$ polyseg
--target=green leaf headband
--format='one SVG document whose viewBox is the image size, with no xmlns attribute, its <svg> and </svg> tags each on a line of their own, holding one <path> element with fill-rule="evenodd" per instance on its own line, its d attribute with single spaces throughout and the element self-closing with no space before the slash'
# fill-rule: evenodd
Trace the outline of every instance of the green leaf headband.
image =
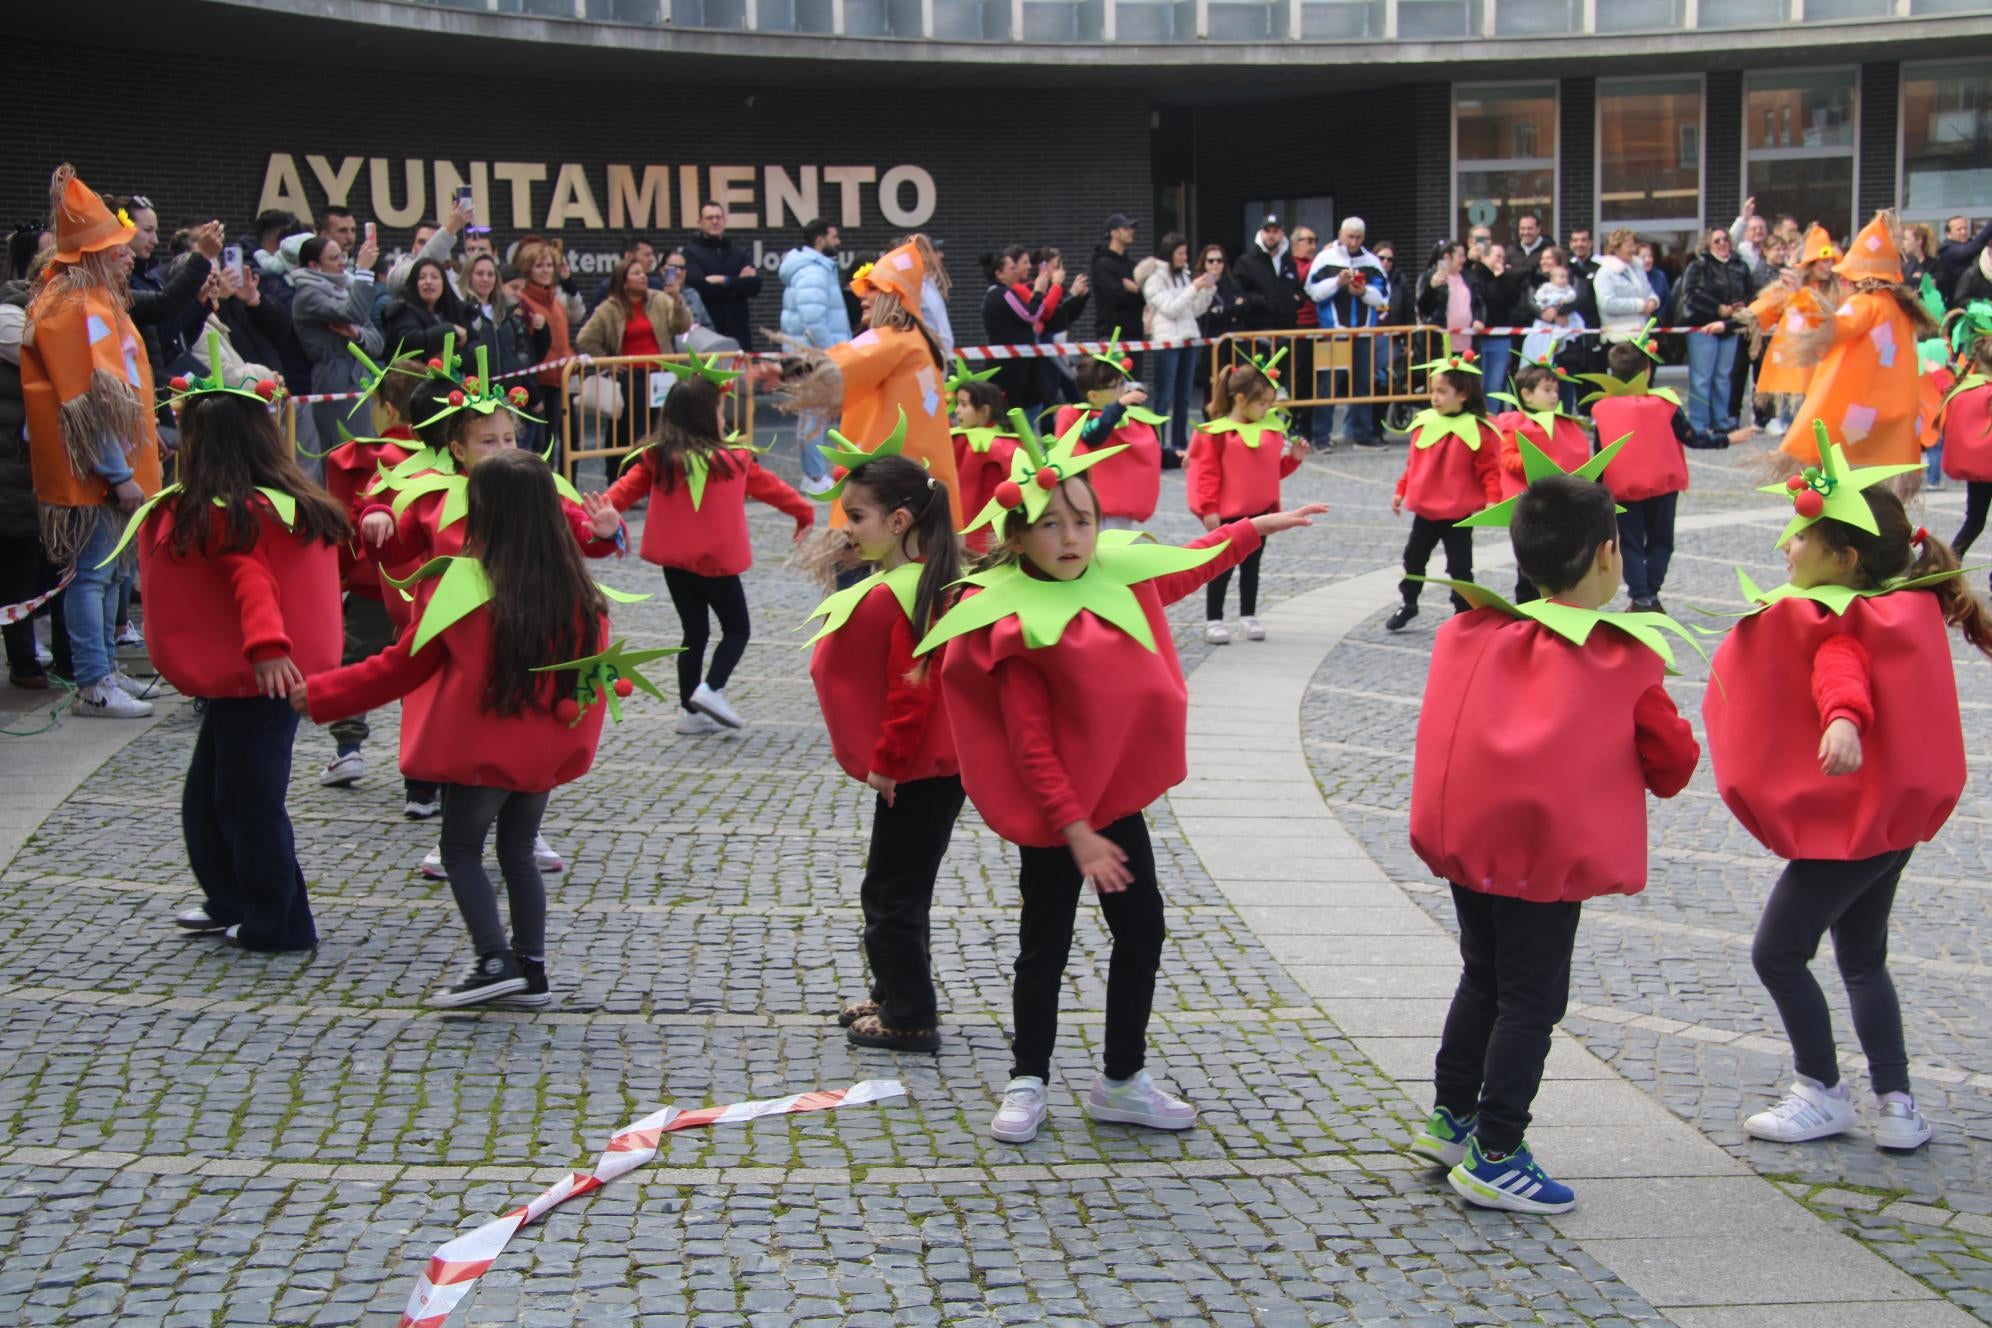
<svg viewBox="0 0 1992 1328">
<path fill-rule="evenodd" d="M 479 344 L 476 349 L 477 374 L 463 378 L 459 384 L 448 393 L 448 406 L 413 427 L 419 430 L 465 410 L 487 416 L 502 408 L 520 419 L 535 423 L 546 422 L 522 409 L 530 394 L 525 387 L 517 385 L 503 390 L 488 375 L 488 345 Z"/>
<path fill-rule="evenodd" d="M 1240 356 L 1271 383 L 1278 387 L 1280 376 L 1278 366 L 1280 361 L 1287 356 L 1290 347 L 1282 346 L 1263 360 L 1253 353 L 1249 346 L 1237 345 L 1237 351 Z"/>
<path fill-rule="evenodd" d="M 219 330 L 209 329 L 207 342 L 209 371 L 207 375 L 180 375 L 172 377 L 169 386 L 175 394 L 168 399 L 168 405 L 175 408 L 194 397 L 224 393 L 238 396 L 268 407 L 287 394 L 283 386 L 271 378 L 245 378 L 240 386 L 232 387 L 226 385 L 222 371 L 221 336 Z"/>
<path fill-rule="evenodd" d="M 980 372 L 970 370 L 964 357 L 957 353 L 954 357 L 956 371 L 945 379 L 944 386 L 950 396 L 962 388 L 972 383 L 985 382 L 994 378 L 1001 370 L 1000 364 Z"/>
<path fill-rule="evenodd" d="M 362 365 L 363 379 L 358 396 L 345 418 L 350 419 L 375 395 L 382 384 L 391 373 L 414 374 L 418 371 L 397 367 L 404 343 L 398 341 L 394 352 L 388 356 L 385 364 L 374 362 L 357 341 L 346 342 L 348 352 Z M 451 362 L 456 359 L 453 347 L 454 332 L 445 333 L 445 355 Z M 446 361 L 431 359 L 430 366 L 441 367 Z M 453 372 L 450 376 L 453 382 L 456 376 Z"/>
<path fill-rule="evenodd" d="M 1653 396 L 1667 401 L 1679 408 L 1682 404 L 1672 388 L 1650 386 L 1651 370 L 1643 370 L 1628 380 L 1622 380 L 1609 373 L 1588 373 L 1576 375 L 1581 381 L 1591 384 L 1597 389 L 1580 400 L 1580 405 L 1587 405 L 1605 399 L 1619 397 Z"/>
<path fill-rule="evenodd" d="M 1478 376 L 1483 373 L 1477 363 L 1477 353 L 1470 348 L 1456 353 L 1450 351 L 1428 362 L 1411 366 L 1412 371 L 1439 372 L 1464 372 Z"/>
<path fill-rule="evenodd" d="M 1632 435 L 1627 434 L 1603 449 L 1574 471 L 1566 471 L 1555 461 L 1524 436 L 1517 439 L 1524 466 L 1526 484 L 1532 484 L 1541 479 L 1565 474 L 1598 483 L 1605 469 L 1624 447 Z M 1511 527 L 1515 509 L 1523 495 L 1518 495 L 1457 521 L 1457 525 L 1469 527 Z M 1615 510 L 1622 513 L 1625 509 L 1615 504 Z"/>
<path fill-rule="evenodd" d="M 1659 353 L 1659 346 L 1656 336 L 1658 322 L 1656 318 L 1649 317 L 1637 336 L 1632 342 L 1644 355 L 1656 364 L 1664 363 Z"/>
<path fill-rule="evenodd" d="M 639 665 L 683 652 L 683 646 L 630 651 L 624 649 L 625 638 L 618 638 L 604 651 L 574 660 L 533 668 L 533 673 L 572 669 L 578 674 L 577 696 L 561 698 L 554 707 L 554 717 L 572 727 L 579 725 L 589 705 L 605 705 L 613 721 L 622 722 L 620 701 L 639 689 L 660 702 L 668 700 L 654 683 L 640 672 Z M 576 697 L 592 694 L 592 700 L 584 702 Z"/>
<path fill-rule="evenodd" d="M 1117 324 L 1107 340 L 1107 349 L 1103 352 L 1090 352 L 1089 357 L 1110 367 L 1123 378 L 1132 378 L 1133 360 L 1123 352 L 1120 339 L 1121 329 Z M 1249 351 L 1245 351 L 1247 358 L 1251 358 Z M 1270 376 L 1276 380 L 1276 373 Z"/>
<path fill-rule="evenodd" d="M 1921 462 L 1851 469 L 1839 444 L 1831 444 L 1824 421 L 1814 420 L 1813 431 L 1820 458 L 1818 466 L 1810 466 L 1780 484 L 1762 486 L 1758 491 L 1789 496 L 1796 514 L 1777 539 L 1779 545 L 1823 518 L 1833 518 L 1871 534 L 1878 534 L 1877 522 L 1862 493 L 1883 479 L 1923 469 Z"/>
<path fill-rule="evenodd" d="M 1056 487 L 1104 460 L 1127 450 L 1125 443 L 1079 455 L 1075 453 L 1087 418 L 1083 413 L 1075 418 L 1064 434 L 1047 446 L 1022 409 L 1013 409 L 1008 413 L 1020 443 L 1012 457 L 1010 477 L 996 485 L 991 499 L 963 531 L 964 535 L 988 524 L 993 530 L 1005 513 L 1021 508 L 1030 523 L 1040 519 Z"/>
<path fill-rule="evenodd" d="M 1974 300 L 1954 312 L 1944 316 L 1952 321 L 1949 331 L 1950 344 L 1953 354 L 1961 361 L 1968 356 L 1974 343 L 1981 337 L 1992 337 L 1992 300 Z"/>
<path fill-rule="evenodd" d="M 693 377 L 701 377 L 712 383 L 724 392 L 730 390 L 734 381 L 741 377 L 742 371 L 722 369 L 717 366 L 718 352 L 709 358 L 703 357 L 695 350 L 688 348 L 684 353 L 689 357 L 687 362 L 672 360 L 662 361 L 662 367 L 682 380 L 688 380 Z"/>
<path fill-rule="evenodd" d="M 840 497 L 850 476 L 864 466 L 883 457 L 902 455 L 909 424 L 904 409 L 899 408 L 897 424 L 892 432 L 874 448 L 868 450 L 835 429 L 827 430 L 829 444 L 819 445 L 818 450 L 830 465 L 843 471 L 833 486 L 815 495 L 818 501 L 832 502 Z"/>
</svg>

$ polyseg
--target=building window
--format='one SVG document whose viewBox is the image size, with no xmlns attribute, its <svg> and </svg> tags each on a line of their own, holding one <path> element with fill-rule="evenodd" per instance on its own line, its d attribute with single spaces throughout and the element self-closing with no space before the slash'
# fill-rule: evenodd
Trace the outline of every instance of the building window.
<svg viewBox="0 0 1992 1328">
<path fill-rule="evenodd" d="M 1757 211 L 1773 221 L 1785 213 L 1795 217 L 1801 227 L 1816 221 L 1837 236 L 1849 236 L 1853 231 L 1857 104 L 1856 70 L 1844 69 L 1747 74 L 1745 82 L 1745 194 L 1756 199 Z"/>
<path fill-rule="evenodd" d="M 1455 149 L 1456 235 L 1464 236 L 1476 226 L 1488 226 L 1499 244 L 1515 240 L 1515 221 L 1526 212 L 1539 216 L 1544 234 L 1555 235 L 1557 89 L 1554 83 L 1533 84 L 1461 85 L 1455 89 Z"/>
<path fill-rule="evenodd" d="M 1701 218 L 1703 88 L 1700 76 L 1599 80 L 1597 91 L 1598 214 L 1601 233 L 1627 226 L 1656 245 L 1658 260 L 1673 269 L 1696 249 Z"/>
<path fill-rule="evenodd" d="M 1901 145 L 1902 178 L 1900 196 L 1905 217 L 1935 221 L 1962 210 L 1977 214 L 1992 197 L 1992 62 L 1904 66 L 1902 70 Z"/>
</svg>

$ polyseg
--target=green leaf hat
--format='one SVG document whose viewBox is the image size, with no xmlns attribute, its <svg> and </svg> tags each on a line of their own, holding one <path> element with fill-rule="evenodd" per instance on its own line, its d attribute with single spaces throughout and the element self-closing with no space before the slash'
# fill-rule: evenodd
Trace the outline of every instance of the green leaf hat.
<svg viewBox="0 0 1992 1328">
<path fill-rule="evenodd" d="M 1047 445 L 1021 409 L 1012 409 L 1008 414 L 1020 443 L 1012 457 L 1010 477 L 996 486 L 992 497 L 963 531 L 964 535 L 986 525 L 994 530 L 1007 512 L 1021 508 L 1030 523 L 1040 519 L 1056 487 L 1095 465 L 1126 450 L 1125 443 L 1078 455 L 1076 451 L 1086 417 L 1081 413 L 1060 437 Z"/>
<path fill-rule="evenodd" d="M 980 372 L 971 370 L 963 356 L 957 352 L 954 357 L 955 371 L 944 380 L 945 391 L 951 396 L 961 388 L 972 383 L 990 381 L 1001 371 L 1001 364 L 995 365 Z"/>
<path fill-rule="evenodd" d="M 1862 492 L 1885 479 L 1923 469 L 1922 462 L 1855 468 L 1850 466 L 1840 445 L 1831 443 L 1824 421 L 1814 420 L 1812 429 L 1821 461 L 1780 483 L 1761 487 L 1758 491 L 1787 497 L 1793 503 L 1794 515 L 1777 539 L 1778 546 L 1822 518 L 1833 518 L 1871 534 L 1878 534 L 1877 521 Z"/>
<path fill-rule="evenodd" d="M 832 502 L 839 498 L 850 475 L 867 464 L 884 457 L 902 455 L 908 431 L 906 412 L 901 407 L 894 430 L 875 447 L 868 450 L 834 428 L 827 431 L 828 443 L 817 448 L 831 467 L 841 470 L 832 486 L 815 495 L 818 501 Z"/>
<path fill-rule="evenodd" d="M 1517 439 L 1524 466 L 1526 485 L 1541 479 L 1565 474 L 1598 483 L 1604 471 L 1632 436 L 1628 433 L 1603 449 L 1574 471 L 1567 471 L 1526 437 Z M 1519 495 L 1495 504 L 1458 521 L 1458 525 L 1466 527 L 1511 527 L 1515 508 L 1523 495 Z M 1625 509 L 1615 504 L 1615 510 L 1622 513 Z"/>
<path fill-rule="evenodd" d="M 186 401 L 200 396 L 222 394 L 234 395 L 269 407 L 288 393 L 275 379 L 247 377 L 237 386 L 228 386 L 222 369 L 221 332 L 211 328 L 208 333 L 207 342 L 209 371 L 206 375 L 191 374 L 174 376 L 168 384 L 173 393 L 166 404 L 176 408 Z"/>
<path fill-rule="evenodd" d="M 703 378 L 724 391 L 730 391 L 733 383 L 742 376 L 742 370 L 731 370 L 718 367 L 719 353 L 704 358 L 695 350 L 687 348 L 684 354 L 689 358 L 685 361 L 671 360 L 661 360 L 661 367 L 683 381 L 696 377 Z"/>
<path fill-rule="evenodd" d="M 1469 348 L 1457 352 L 1452 349 L 1451 334 L 1445 336 L 1445 350 L 1438 357 L 1424 363 L 1410 366 L 1413 372 L 1423 371 L 1429 373 L 1448 371 L 1463 372 L 1481 376 L 1482 371 L 1477 362 L 1477 352 Z"/>
<path fill-rule="evenodd" d="M 448 394 L 448 406 L 413 426 L 418 430 L 467 410 L 487 417 L 501 408 L 520 419 L 534 423 L 546 423 L 523 408 L 529 396 L 528 390 L 519 384 L 505 390 L 492 380 L 488 373 L 488 345 L 480 344 L 475 348 L 477 373 L 463 378 Z"/>
<path fill-rule="evenodd" d="M 1089 358 L 1106 365 L 1123 379 L 1130 379 L 1133 375 L 1133 359 L 1123 351 L 1121 340 L 1121 328 L 1116 324 L 1107 340 L 1105 351 L 1089 352 Z M 1245 354 L 1250 358 L 1249 351 Z"/>
<path fill-rule="evenodd" d="M 390 374 L 420 375 L 424 372 L 399 366 L 403 344 L 398 342 L 394 352 L 388 356 L 384 364 L 375 362 L 358 342 L 350 341 L 345 344 L 349 354 L 360 363 L 362 371 L 362 382 L 357 398 L 344 417 L 350 419 L 373 398 Z M 446 363 L 453 364 L 457 359 L 454 349 L 454 331 L 445 334 L 443 358 L 431 359 L 429 373 L 440 371 Z M 453 371 L 448 375 L 453 383 L 459 376 Z"/>
<path fill-rule="evenodd" d="M 575 698 L 562 698 L 555 706 L 555 717 L 566 720 L 570 727 L 578 725 L 591 705 L 605 705 L 613 722 L 622 722 L 621 701 L 638 689 L 659 701 L 668 703 L 664 693 L 639 670 L 641 665 L 683 652 L 683 646 L 627 651 L 624 638 L 617 638 L 605 650 L 573 660 L 533 668 L 533 673 L 572 670 L 578 674 Z"/>
</svg>

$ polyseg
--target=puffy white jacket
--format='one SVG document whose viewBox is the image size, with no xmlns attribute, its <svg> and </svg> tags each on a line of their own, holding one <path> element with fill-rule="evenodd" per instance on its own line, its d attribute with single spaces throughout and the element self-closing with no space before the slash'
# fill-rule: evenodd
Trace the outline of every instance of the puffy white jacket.
<svg viewBox="0 0 1992 1328">
<path fill-rule="evenodd" d="M 1198 319 L 1209 309 L 1216 293 L 1214 288 L 1198 288 L 1187 272 L 1178 273 L 1160 259 L 1149 257 L 1137 266 L 1135 274 L 1150 313 L 1148 336 L 1157 339 L 1180 339 L 1193 338 L 1199 335 Z M 1134 330 L 1123 331 L 1123 337 L 1132 337 Z"/>
<path fill-rule="evenodd" d="M 1637 262 L 1629 264 L 1613 255 L 1606 255 L 1600 262 L 1593 286 L 1604 338 L 1608 341 L 1622 341 L 1636 337 L 1649 317 L 1644 304 L 1654 296 L 1643 266 Z"/>
</svg>

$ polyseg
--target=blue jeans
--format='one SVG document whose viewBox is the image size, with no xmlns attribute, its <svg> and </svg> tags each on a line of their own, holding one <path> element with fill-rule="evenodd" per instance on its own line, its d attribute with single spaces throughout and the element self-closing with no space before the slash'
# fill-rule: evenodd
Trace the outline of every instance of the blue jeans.
<svg viewBox="0 0 1992 1328">
<path fill-rule="evenodd" d="M 110 676 L 114 670 L 116 622 L 120 583 L 128 578 L 117 563 L 98 567 L 114 548 L 122 531 L 122 521 L 112 508 L 100 510 L 97 523 L 78 556 L 75 576 L 63 597 L 63 610 L 71 644 L 75 683 L 85 688 Z"/>
<path fill-rule="evenodd" d="M 1728 432 L 1736 428 L 1736 419 L 1723 417 L 1728 411 L 1731 383 L 1735 370 L 1738 337 L 1732 333 L 1715 336 L 1692 334 L 1687 337 L 1690 384 L 1688 415 L 1690 425 L 1697 433 Z"/>
<path fill-rule="evenodd" d="M 285 804 L 298 718 L 287 699 L 257 698 L 209 698 L 202 711 L 201 724 L 183 789 L 182 820 L 190 866 L 206 897 L 208 915 L 218 924 L 240 926 L 239 941 L 250 950 L 295 950 L 315 946 L 317 936 Z"/>
<path fill-rule="evenodd" d="M 829 464 L 818 448 L 825 440 L 828 424 L 828 416 L 818 412 L 805 412 L 797 416 L 797 431 L 802 472 L 805 477 L 814 480 L 828 479 Z"/>
<path fill-rule="evenodd" d="M 1656 599 L 1661 591 L 1673 552 L 1678 492 L 1624 503 L 1618 518 L 1624 578 L 1630 597 L 1636 601 Z"/>
<path fill-rule="evenodd" d="M 1368 338 L 1355 338 L 1350 341 L 1351 368 L 1347 370 L 1328 370 L 1332 383 L 1330 396 L 1375 394 L 1377 376 L 1374 367 L 1374 342 Z M 1332 405 L 1319 408 L 1320 423 L 1316 440 L 1333 438 L 1336 411 L 1343 411 L 1343 432 L 1351 442 L 1381 441 L 1381 431 L 1376 422 L 1376 406 L 1372 403 L 1358 403 L 1337 407 Z"/>
<path fill-rule="evenodd" d="M 1179 453 L 1187 450 L 1197 355 L 1196 346 L 1153 351 L 1156 380 L 1156 399 L 1151 408 L 1169 417 L 1165 444 L 1168 450 Z"/>
<path fill-rule="evenodd" d="M 1514 353 L 1514 343 L 1509 336 L 1480 336 L 1473 339 L 1479 358 L 1483 381 L 1483 391 L 1489 394 L 1506 390 L 1510 363 Z"/>
<path fill-rule="evenodd" d="M 1925 452 L 1925 481 L 1932 486 L 1940 485 L 1943 480 L 1942 464 L 1943 444 L 1941 436 L 1936 444 Z"/>
</svg>

